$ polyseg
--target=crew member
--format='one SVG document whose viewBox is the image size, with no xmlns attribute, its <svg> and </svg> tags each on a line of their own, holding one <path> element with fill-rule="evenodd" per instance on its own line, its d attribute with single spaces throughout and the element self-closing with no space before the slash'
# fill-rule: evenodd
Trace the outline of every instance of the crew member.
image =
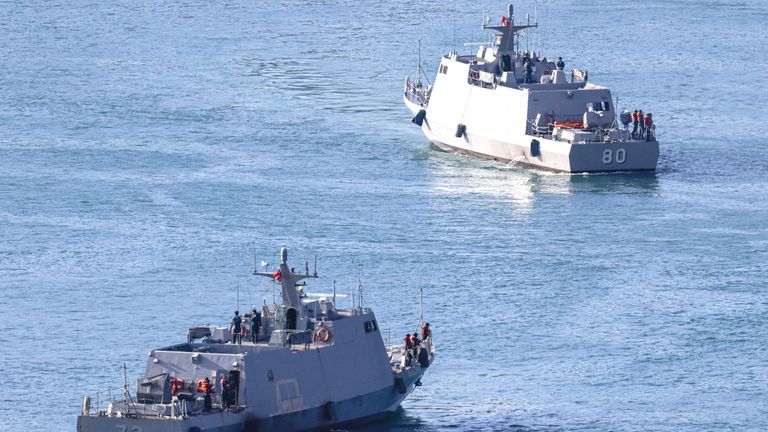
<svg viewBox="0 0 768 432">
<path fill-rule="evenodd" d="M 176 396 L 181 392 L 184 390 L 184 380 L 182 379 L 178 379 L 172 378 L 171 380 L 172 396 Z"/>
<path fill-rule="evenodd" d="M 638 115 L 638 110 L 634 110 L 632 114 L 633 131 L 631 135 L 634 139 L 637 135 L 638 129 L 639 123 L 638 125 L 639 120 Z"/>
<path fill-rule="evenodd" d="M 230 326 L 230 332 L 232 335 L 232 342 L 240 344 L 242 339 L 241 334 L 241 330 L 242 320 L 239 315 L 239 311 L 236 310 Z"/>
<path fill-rule="evenodd" d="M 199 380 L 197 386 L 197 391 L 203 393 L 204 399 L 204 410 L 209 411 L 212 407 L 211 398 L 214 391 L 212 386 L 208 377 L 206 377 L 202 380 Z"/>
<path fill-rule="evenodd" d="M 642 110 L 638 110 L 638 121 L 640 130 L 639 133 L 639 137 L 640 139 L 644 139 L 645 135 L 645 117 Z"/>
<path fill-rule="evenodd" d="M 564 70 L 565 64 L 562 58 L 563 57 L 559 57 L 559 59 L 557 63 L 556 64 L 557 69 L 560 70 Z"/>
<path fill-rule="evenodd" d="M 525 63 L 524 64 L 524 82 L 527 83 L 532 83 L 532 77 L 533 69 L 531 63 L 529 59 L 526 59 Z"/>
<path fill-rule="evenodd" d="M 403 339 L 404 341 L 404 347 L 406 351 L 407 351 L 413 348 L 413 343 L 410 335 L 408 334 L 407 333 Z"/>
<path fill-rule="evenodd" d="M 645 140 L 647 141 L 651 141 L 653 140 L 652 135 L 652 130 L 653 124 L 652 115 L 653 114 L 649 113 L 645 116 L 644 127 L 645 125 Z"/>
<path fill-rule="evenodd" d="M 257 309 L 253 307 L 251 318 L 251 331 L 252 343 L 256 343 L 258 336 L 261 324 L 261 316 Z"/>
<path fill-rule="evenodd" d="M 422 339 L 425 339 L 431 336 L 430 324 L 427 321 L 422 327 Z"/>
<path fill-rule="evenodd" d="M 418 347 L 421 341 L 419 340 L 418 335 L 415 331 L 411 337 L 410 336 L 412 346 L 413 354 L 413 358 L 417 358 L 418 351 Z"/>
<path fill-rule="evenodd" d="M 417 346 L 419 345 L 421 341 L 418 337 L 418 335 L 415 331 L 411 337 L 412 346 L 416 347 Z"/>
<path fill-rule="evenodd" d="M 403 366 L 406 367 L 410 367 L 412 363 L 412 355 L 411 350 L 406 350 L 403 361 L 404 362 Z"/>
<path fill-rule="evenodd" d="M 231 387 L 228 380 L 224 375 L 220 381 L 222 396 L 222 405 L 224 409 L 230 408 L 231 403 Z"/>
</svg>

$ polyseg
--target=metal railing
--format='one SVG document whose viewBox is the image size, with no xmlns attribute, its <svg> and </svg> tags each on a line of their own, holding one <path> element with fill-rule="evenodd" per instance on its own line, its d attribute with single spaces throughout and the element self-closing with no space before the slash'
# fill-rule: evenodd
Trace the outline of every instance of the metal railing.
<svg viewBox="0 0 768 432">
<path fill-rule="evenodd" d="M 404 90 L 407 97 L 412 101 L 422 106 L 427 105 L 431 91 L 431 86 L 426 88 L 420 83 L 414 83 L 410 80 L 410 76 L 407 76 L 405 80 L 405 86 Z"/>
<path fill-rule="evenodd" d="M 655 142 L 655 125 L 651 125 L 649 130 L 647 127 L 643 133 L 638 129 L 637 134 L 633 135 L 628 129 L 617 126 L 609 127 L 585 128 L 574 128 L 579 131 L 592 133 L 593 138 L 584 141 L 587 143 L 604 143 L 617 142 L 646 141 Z M 554 123 L 550 123 L 544 126 L 537 126 L 534 120 L 530 119 L 527 121 L 530 125 L 530 135 L 548 138 L 557 141 L 572 143 L 572 141 L 554 134 Z M 573 128 L 564 128 L 568 130 Z"/>
<path fill-rule="evenodd" d="M 84 400 L 82 414 L 85 415 L 103 415 L 104 411 L 101 410 L 101 404 L 103 401 L 109 404 L 113 404 L 118 401 L 116 398 L 115 394 L 124 394 L 126 389 L 121 387 L 116 388 L 109 388 L 105 390 L 98 390 L 84 395 Z M 129 386 L 127 391 L 132 392 L 135 390 Z M 91 398 L 91 393 L 96 397 Z M 92 407 L 91 402 L 95 403 Z"/>
<path fill-rule="evenodd" d="M 112 388 L 105 391 L 94 391 L 94 399 L 88 394 L 84 395 L 82 410 L 81 414 L 85 416 L 108 416 L 129 417 L 143 415 L 149 415 L 161 418 L 186 418 L 192 413 L 200 411 L 202 407 L 202 396 L 198 393 L 193 400 L 180 400 L 176 394 L 172 396 L 171 402 L 167 403 L 140 404 L 131 406 L 130 402 L 122 397 L 119 399 L 114 395 L 126 391 L 122 388 Z M 225 410 L 222 394 L 214 393 L 211 397 L 211 408 Z M 108 395 L 106 400 L 113 408 L 117 407 L 116 412 L 109 408 L 102 410 L 100 405 L 104 394 Z M 230 408 L 238 408 L 243 406 L 239 404 L 235 406 L 230 404 Z M 93 407 L 91 401 L 95 402 Z"/>
</svg>

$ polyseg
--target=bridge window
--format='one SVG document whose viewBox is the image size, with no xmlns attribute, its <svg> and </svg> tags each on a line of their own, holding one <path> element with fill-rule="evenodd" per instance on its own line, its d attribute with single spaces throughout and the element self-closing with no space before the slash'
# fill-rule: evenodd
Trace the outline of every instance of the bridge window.
<svg viewBox="0 0 768 432">
<path fill-rule="evenodd" d="M 372 332 L 377 330 L 377 324 L 375 320 L 371 320 L 373 321 L 366 321 L 364 324 L 365 332 L 368 333 Z"/>
<path fill-rule="evenodd" d="M 610 111 L 610 103 L 606 101 L 602 101 L 604 102 L 590 102 L 588 105 L 588 109 L 589 107 L 592 111 L 599 112 L 606 111 Z"/>
</svg>

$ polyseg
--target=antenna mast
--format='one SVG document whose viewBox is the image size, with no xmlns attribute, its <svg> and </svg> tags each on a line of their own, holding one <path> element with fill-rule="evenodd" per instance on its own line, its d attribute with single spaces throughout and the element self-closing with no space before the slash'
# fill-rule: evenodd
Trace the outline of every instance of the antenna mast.
<svg viewBox="0 0 768 432">
<path fill-rule="evenodd" d="M 420 312 L 419 327 L 423 326 L 423 321 L 424 323 L 423 316 L 423 288 L 420 288 Z"/>
<path fill-rule="evenodd" d="M 458 54 L 456 50 L 456 32 L 455 11 L 455 0 L 452 3 L 452 13 L 453 33 L 453 53 Z"/>
<path fill-rule="evenodd" d="M 417 76 L 416 74 L 417 80 L 417 84 L 420 84 L 421 62 L 421 47 L 420 38 L 418 41 L 418 57 Z"/>
<path fill-rule="evenodd" d="M 137 418 L 141 416 L 140 415 L 132 398 L 130 394 L 130 391 L 127 379 L 127 367 L 125 363 L 123 364 L 124 374 L 124 392 L 126 401 L 130 402 L 130 403 L 133 407 Z"/>
<path fill-rule="evenodd" d="M 359 302 L 359 307 L 362 312 L 363 302 L 363 286 L 361 280 L 358 281 Z"/>
</svg>

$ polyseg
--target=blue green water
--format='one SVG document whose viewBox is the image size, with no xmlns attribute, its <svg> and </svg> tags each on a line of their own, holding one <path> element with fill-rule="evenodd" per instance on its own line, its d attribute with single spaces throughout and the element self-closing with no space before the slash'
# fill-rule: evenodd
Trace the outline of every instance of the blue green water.
<svg viewBox="0 0 768 432">
<path fill-rule="evenodd" d="M 766 29 L 768 6 L 764 1 L 549 2 L 538 6 L 544 52 L 590 71 L 590 80 L 612 87 L 621 107 L 653 112 L 662 149 L 657 174 L 572 176 L 509 168 L 432 150 L 401 102 L 402 78 L 415 69 L 417 40 L 421 39 L 425 69 L 434 75 L 439 57 L 457 44 L 483 38 L 479 29 L 482 6 L 497 16 L 507 8 L 504 2 L 298 2 L 74 2 L 3 2 L 0 6 L 0 283 L 0 431 L 74 431 L 82 394 L 121 385 L 124 362 L 131 380 L 141 374 L 148 350 L 184 339 L 186 327 L 207 322 L 226 324 L 240 291 L 241 307 L 272 300 L 272 287 L 248 276 L 252 252 L 274 264 L 278 247 L 289 246 L 292 260 L 318 256 L 320 281 L 310 287 L 326 292 L 335 278 L 341 292 L 351 292 L 361 278 L 367 303 L 394 340 L 416 325 L 420 287 L 439 348 L 438 361 L 396 417 L 374 430 L 666 431 L 768 430 L 768 161 L 762 123 L 768 116 Z M 518 10 L 534 10 L 529 2 L 518 4 Z"/>
</svg>

